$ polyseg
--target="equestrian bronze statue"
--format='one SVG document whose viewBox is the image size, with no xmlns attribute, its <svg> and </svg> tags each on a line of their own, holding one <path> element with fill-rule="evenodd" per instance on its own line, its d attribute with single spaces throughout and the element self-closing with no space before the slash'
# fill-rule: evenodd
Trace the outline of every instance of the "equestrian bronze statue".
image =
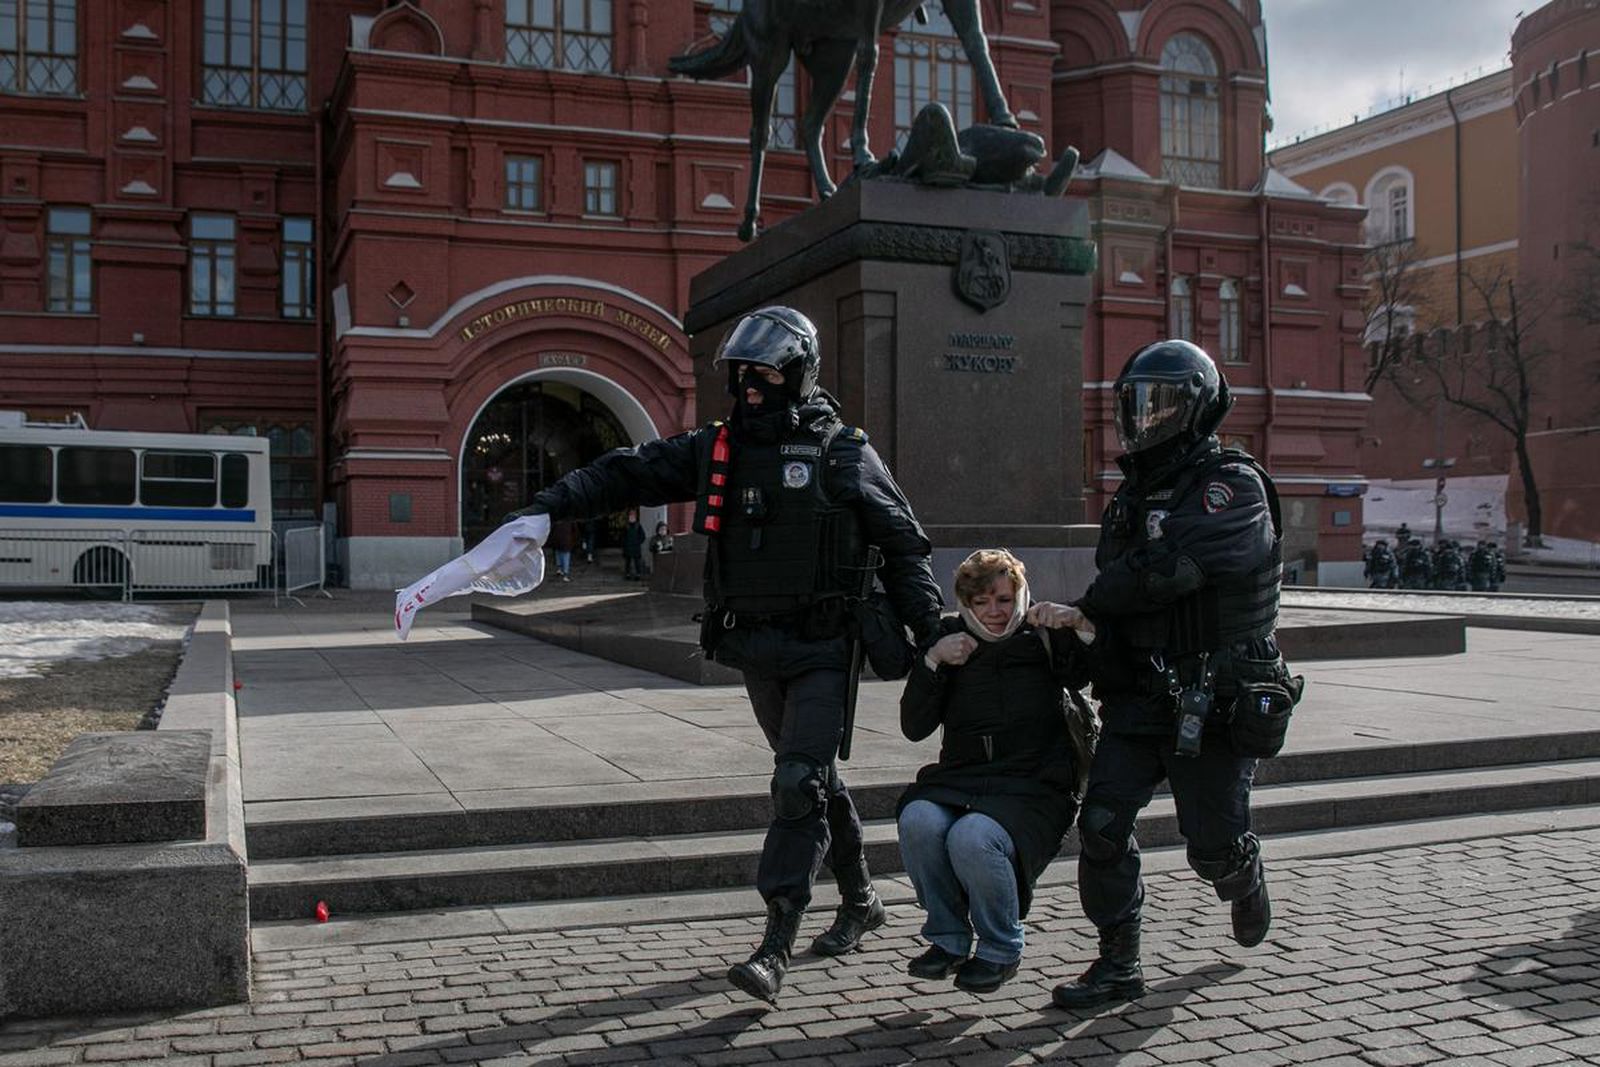
<svg viewBox="0 0 1600 1067">
<path fill-rule="evenodd" d="M 706 48 L 671 59 L 670 70 L 698 79 L 718 79 L 748 66 L 751 73 L 751 171 L 743 222 L 738 233 L 742 240 L 751 240 L 756 233 L 762 172 L 776 86 L 792 55 L 798 55 L 810 78 L 811 89 L 801 123 L 801 137 L 819 197 L 825 199 L 837 189 L 824 164 L 821 143 L 823 125 L 843 87 L 853 63 L 858 70 L 851 143 L 853 158 L 858 170 L 873 163 L 867 129 L 873 79 L 878 59 L 880 35 L 915 12 L 919 19 L 927 19 L 918 0 L 748 0 L 724 37 Z M 977 79 L 991 125 L 1016 128 L 1017 123 L 1001 90 L 983 31 L 978 0 L 941 0 L 945 13 L 958 36 Z"/>
</svg>

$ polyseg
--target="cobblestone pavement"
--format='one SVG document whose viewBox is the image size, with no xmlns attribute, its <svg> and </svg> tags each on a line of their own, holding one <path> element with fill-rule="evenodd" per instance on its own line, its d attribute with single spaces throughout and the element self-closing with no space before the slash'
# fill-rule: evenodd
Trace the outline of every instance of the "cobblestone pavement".
<svg viewBox="0 0 1600 1067">
<path fill-rule="evenodd" d="M 1066 1014 L 1047 1006 L 1050 985 L 1081 970 L 1093 951 L 1071 889 L 1041 891 L 1029 924 L 1029 949 L 1021 974 L 995 995 L 979 997 L 903 975 L 921 913 L 901 907 L 865 951 L 841 961 L 801 957 L 776 1010 L 732 993 L 721 976 L 759 937 L 756 920 L 683 922 L 257 954 L 254 1004 L 171 1015 L 15 1022 L 0 1028 L 0 1064 L 127 1063 L 153 1059 L 211 1067 L 280 1062 L 355 1063 L 376 1067 L 445 1063 L 829 1064 L 955 1063 L 1206 1064 L 1572 1064 L 1600 1062 L 1600 829 L 1482 839 L 1299 862 L 1271 870 L 1278 921 L 1266 946 L 1241 951 L 1226 936 L 1226 910 L 1188 873 L 1153 875 L 1144 945 L 1150 996 L 1096 1016 Z M 813 914 L 801 936 L 809 941 L 826 917 Z"/>
</svg>

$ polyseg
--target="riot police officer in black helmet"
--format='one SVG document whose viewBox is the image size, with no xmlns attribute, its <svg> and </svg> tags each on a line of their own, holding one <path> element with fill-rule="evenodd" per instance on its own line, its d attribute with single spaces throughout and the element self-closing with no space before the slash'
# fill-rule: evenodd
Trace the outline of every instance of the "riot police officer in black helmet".
<svg viewBox="0 0 1600 1067">
<path fill-rule="evenodd" d="M 1227 384 L 1208 355 L 1192 343 L 1173 340 L 1148 346 L 1131 357 L 1115 385 L 1115 423 L 1125 454 L 1117 460 L 1125 477 L 1103 517 L 1095 579 L 1077 605 L 1095 635 L 1086 652 L 1104 724 L 1079 817 L 1079 891 L 1084 910 L 1099 932 L 1100 955 L 1081 977 L 1054 990 L 1057 1005 L 1075 1009 L 1139 997 L 1145 990 L 1138 950 L 1144 894 L 1134 820 L 1164 779 L 1170 783 L 1190 865 L 1230 906 L 1233 937 L 1244 946 L 1258 945 L 1267 934 L 1272 915 L 1259 842 L 1251 830 L 1249 799 L 1256 759 L 1278 751 L 1302 683 L 1289 677 L 1274 639 L 1281 579 L 1280 521 L 1274 483 L 1248 453 L 1222 447 L 1215 433 L 1233 402 Z"/>
<path fill-rule="evenodd" d="M 765 935 L 749 960 L 730 969 L 729 979 L 744 991 L 773 1003 L 782 984 L 816 876 L 827 859 L 843 898 L 830 927 L 813 941 L 812 950 L 831 956 L 849 952 L 887 917 L 867 872 L 861 821 L 836 765 L 859 664 L 861 613 L 875 577 L 886 593 L 878 632 L 907 653 L 897 669 L 902 676 L 912 660 L 902 624 L 924 648 L 936 638 L 942 598 L 929 566 L 931 546 L 906 500 L 862 430 L 843 426 L 835 400 L 818 385 L 821 357 L 817 331 L 808 317 L 788 307 L 768 307 L 742 317 L 727 334 L 714 357 L 735 400 L 731 418 L 665 439 L 610 452 L 538 493 L 527 512 L 547 512 L 553 519 L 584 518 L 631 506 L 696 501 L 694 529 L 708 537 L 702 644 L 708 657 L 742 670 L 754 713 L 776 757 L 771 789 L 774 813 L 758 868 L 757 887 L 768 907 Z"/>
</svg>

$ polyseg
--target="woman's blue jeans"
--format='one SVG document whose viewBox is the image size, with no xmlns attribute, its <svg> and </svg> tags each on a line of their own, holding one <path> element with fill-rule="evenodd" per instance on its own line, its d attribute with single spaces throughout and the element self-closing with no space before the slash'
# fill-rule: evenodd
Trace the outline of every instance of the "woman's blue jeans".
<svg viewBox="0 0 1600 1067">
<path fill-rule="evenodd" d="M 901 855 L 927 917 L 921 933 L 930 943 L 956 956 L 967 956 L 976 932 L 976 957 L 995 963 L 1009 963 L 1021 958 L 1024 942 L 1016 877 L 1013 866 L 1014 844 L 1002 826 L 988 816 L 922 800 L 914 800 L 903 809 L 898 820 Z"/>
</svg>

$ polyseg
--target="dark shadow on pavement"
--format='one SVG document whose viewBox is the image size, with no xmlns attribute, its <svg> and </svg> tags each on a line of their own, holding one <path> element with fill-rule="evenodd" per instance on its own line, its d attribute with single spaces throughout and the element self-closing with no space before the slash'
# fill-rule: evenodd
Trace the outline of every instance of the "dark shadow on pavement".
<svg viewBox="0 0 1600 1067">
<path fill-rule="evenodd" d="M 1600 998 L 1593 993 L 1600 984 L 1600 908 L 1573 916 L 1569 929 L 1551 940 L 1526 945 L 1506 946 L 1487 952 L 1470 979 L 1458 984 L 1464 994 L 1493 1003 L 1496 997 L 1529 993 L 1543 998 L 1547 1003 L 1527 1005 L 1523 996 L 1514 997 L 1515 1006 L 1563 1021 L 1600 1018 Z"/>
</svg>

